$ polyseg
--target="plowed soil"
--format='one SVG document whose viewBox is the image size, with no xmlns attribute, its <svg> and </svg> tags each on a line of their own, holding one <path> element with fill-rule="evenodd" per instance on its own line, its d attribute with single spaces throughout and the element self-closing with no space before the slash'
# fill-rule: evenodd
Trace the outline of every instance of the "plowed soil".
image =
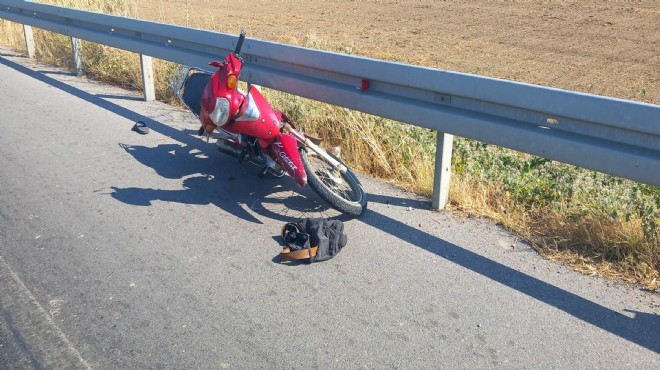
<svg viewBox="0 0 660 370">
<path fill-rule="evenodd" d="M 568 1 L 564 0 L 542 1 L 449 0 L 445 1 L 405 0 L 259 0 L 255 1 L 203 0 L 136 1 L 137 17 L 236 34 L 242 28 L 248 29 L 248 36 L 266 40 L 298 44 L 376 58 L 409 63 L 627 99 L 660 104 L 660 0 L 618 1 L 594 0 Z"/>
</svg>

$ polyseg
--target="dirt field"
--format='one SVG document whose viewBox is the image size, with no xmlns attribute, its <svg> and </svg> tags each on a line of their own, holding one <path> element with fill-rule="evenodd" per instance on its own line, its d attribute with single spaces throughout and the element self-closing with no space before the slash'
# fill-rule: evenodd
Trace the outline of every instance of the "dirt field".
<svg viewBox="0 0 660 370">
<path fill-rule="evenodd" d="M 249 37 L 347 51 L 359 55 L 398 61 L 591 93 L 660 104 L 660 0 L 616 1 L 599 0 L 509 1 L 480 0 L 476 1 L 374 0 L 269 0 L 245 1 L 213 0 L 134 1 L 137 17 L 169 23 L 175 23 L 237 34 L 240 28 L 247 28 Z"/>
</svg>

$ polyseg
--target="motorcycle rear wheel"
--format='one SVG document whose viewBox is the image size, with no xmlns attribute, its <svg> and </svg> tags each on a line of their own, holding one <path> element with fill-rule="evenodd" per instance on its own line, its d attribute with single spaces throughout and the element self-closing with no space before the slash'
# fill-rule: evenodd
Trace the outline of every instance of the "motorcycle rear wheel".
<svg viewBox="0 0 660 370">
<path fill-rule="evenodd" d="M 302 162 L 307 175 L 308 184 L 320 197 L 334 208 L 344 213 L 356 216 L 360 215 L 366 210 L 367 204 L 366 195 L 359 181 L 355 176 L 350 169 L 343 174 L 336 170 L 322 157 L 312 152 L 308 152 L 305 148 L 301 148 L 300 151 Z M 329 153 L 328 154 L 332 157 L 343 164 L 338 158 Z"/>
</svg>

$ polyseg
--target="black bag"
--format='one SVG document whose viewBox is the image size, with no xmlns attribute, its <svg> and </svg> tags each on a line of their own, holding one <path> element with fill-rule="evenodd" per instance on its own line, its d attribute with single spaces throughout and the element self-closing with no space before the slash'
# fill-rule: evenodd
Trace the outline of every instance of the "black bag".
<svg viewBox="0 0 660 370">
<path fill-rule="evenodd" d="M 282 261 L 301 260 L 306 259 L 310 262 L 324 261 L 330 259 L 336 255 L 347 244 L 347 236 L 344 231 L 344 223 L 338 220 L 329 220 L 321 218 L 305 218 L 296 223 L 291 222 L 284 225 L 281 234 L 285 242 L 285 246 L 280 254 Z"/>
</svg>

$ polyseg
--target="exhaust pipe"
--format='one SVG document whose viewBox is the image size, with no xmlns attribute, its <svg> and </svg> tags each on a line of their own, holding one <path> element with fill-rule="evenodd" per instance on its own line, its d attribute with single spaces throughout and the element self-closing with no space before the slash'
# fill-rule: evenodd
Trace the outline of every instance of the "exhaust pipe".
<svg viewBox="0 0 660 370">
<path fill-rule="evenodd" d="M 230 155 L 237 157 L 241 154 L 242 150 L 241 146 L 231 141 L 221 138 L 219 138 L 215 144 L 218 151 Z"/>
<path fill-rule="evenodd" d="M 218 138 L 216 144 L 215 144 L 218 151 L 239 158 L 239 162 L 243 160 L 247 160 L 250 163 L 260 167 L 266 166 L 267 162 L 263 158 L 259 157 L 254 157 L 243 152 L 243 147 L 233 141 L 221 138 Z M 276 166 L 275 162 L 273 162 L 273 166 Z M 240 156 L 243 155 L 243 158 Z"/>
</svg>

